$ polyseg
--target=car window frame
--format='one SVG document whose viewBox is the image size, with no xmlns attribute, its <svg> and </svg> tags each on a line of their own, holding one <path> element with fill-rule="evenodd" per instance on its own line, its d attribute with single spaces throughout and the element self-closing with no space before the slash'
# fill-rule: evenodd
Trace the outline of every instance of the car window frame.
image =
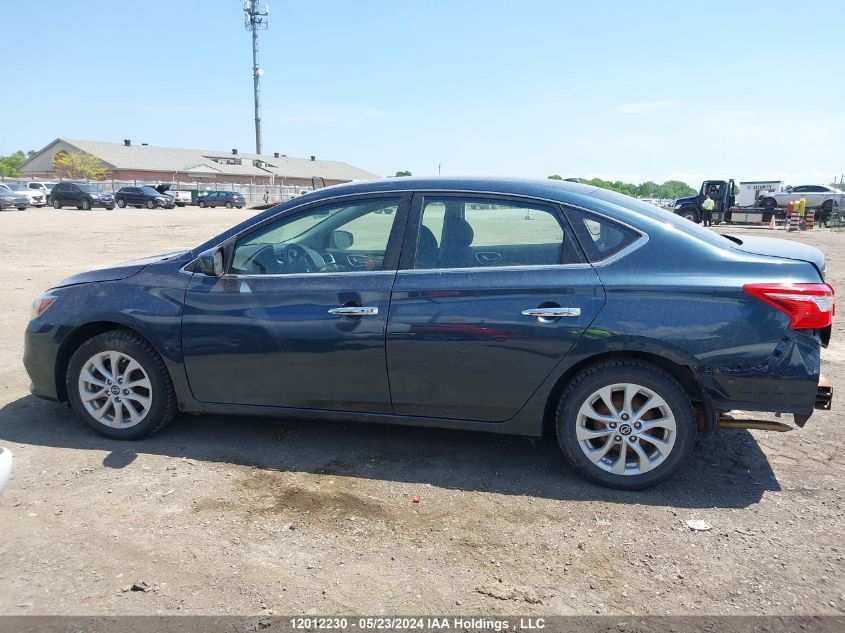
<svg viewBox="0 0 845 633">
<path fill-rule="evenodd" d="M 561 203 L 561 209 L 574 239 L 582 253 L 583 258 L 591 267 L 601 267 L 609 265 L 627 256 L 648 243 L 650 235 L 641 229 L 617 218 L 599 211 L 573 204 Z M 602 259 L 595 261 L 591 261 L 587 252 L 581 243 L 575 230 L 573 219 L 567 213 L 567 208 L 608 220 L 640 235 L 639 237 L 626 246 Z"/>
<path fill-rule="evenodd" d="M 445 271 L 502 271 L 526 269 L 573 268 L 590 266 L 577 240 L 573 239 L 571 226 L 563 214 L 560 202 L 536 197 L 478 191 L 434 190 L 417 191 L 413 192 L 410 211 L 406 224 L 402 250 L 399 266 L 399 271 L 421 274 Z M 415 268 L 418 240 L 426 198 L 435 198 L 439 199 L 450 198 L 480 200 L 490 200 L 491 204 L 509 203 L 528 205 L 551 212 L 561 226 L 563 234 L 562 255 L 566 257 L 567 247 L 578 261 L 553 264 L 533 264 L 444 268 L 431 268 L 419 269 Z"/>
<path fill-rule="evenodd" d="M 221 246 L 224 250 L 225 271 L 224 278 L 287 278 L 335 275 L 351 275 L 395 273 L 399 270 L 399 264 L 404 242 L 404 238 L 412 197 L 410 192 L 375 192 L 334 197 L 311 201 L 295 207 L 286 209 L 257 223 L 230 237 Z M 234 254 L 237 244 L 284 217 L 292 218 L 310 213 L 321 207 L 328 207 L 346 203 L 352 204 L 358 201 L 374 200 L 382 198 L 398 199 L 399 203 L 396 211 L 393 215 L 394 221 L 389 235 L 381 270 L 336 271 L 313 273 L 279 273 L 263 274 L 232 272 Z"/>
</svg>

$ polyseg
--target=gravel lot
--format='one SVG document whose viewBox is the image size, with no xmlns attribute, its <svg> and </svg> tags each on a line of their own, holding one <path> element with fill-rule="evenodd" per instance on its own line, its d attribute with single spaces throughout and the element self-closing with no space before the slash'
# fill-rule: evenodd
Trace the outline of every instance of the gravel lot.
<svg viewBox="0 0 845 633">
<path fill-rule="evenodd" d="M 730 430 L 701 441 L 682 477 L 649 492 L 626 493 L 597 488 L 568 472 L 554 441 L 422 429 L 244 418 L 179 416 L 165 431 L 143 442 L 119 443 L 94 435 L 64 407 L 28 396 L 28 379 L 22 366 L 22 337 L 33 297 L 61 279 L 77 272 L 196 244 L 246 216 L 249 212 L 190 208 L 167 211 L 33 211 L 0 213 L 0 443 L 16 453 L 14 476 L 0 501 L 0 614 L 349 613 L 583 614 L 845 614 L 844 430 L 836 398 L 833 413 L 816 413 L 805 429 L 782 434 Z M 789 237 L 820 247 L 828 257 L 829 282 L 845 290 L 845 235 L 824 230 Z M 838 393 L 845 393 L 843 317 L 837 318 L 824 369 Z M 685 520 L 707 520 L 711 531 L 691 532 Z M 135 581 L 146 583 L 147 591 L 127 590 Z"/>
</svg>

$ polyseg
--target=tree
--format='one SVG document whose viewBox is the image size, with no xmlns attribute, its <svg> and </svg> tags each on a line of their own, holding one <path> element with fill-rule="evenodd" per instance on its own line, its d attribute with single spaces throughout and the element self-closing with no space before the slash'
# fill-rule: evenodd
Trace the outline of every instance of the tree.
<svg viewBox="0 0 845 633">
<path fill-rule="evenodd" d="M 637 186 L 637 195 L 641 197 L 648 198 L 654 198 L 658 196 L 659 185 L 655 182 L 651 181 L 647 181 Z"/>
<path fill-rule="evenodd" d="M 548 176 L 548 179 L 555 180 L 563 180 L 563 179 L 560 175 L 554 174 L 556 175 L 552 175 Z"/>
<path fill-rule="evenodd" d="M 83 152 L 67 152 L 61 149 L 53 158 L 52 163 L 57 176 L 75 179 L 100 180 L 105 178 L 107 173 L 107 169 L 98 158 L 90 154 Z"/>
<path fill-rule="evenodd" d="M 671 180 L 663 183 L 658 189 L 658 197 L 663 198 L 674 199 L 694 195 L 696 194 L 696 190 L 692 189 L 687 183 L 676 180 Z"/>
<path fill-rule="evenodd" d="M 18 175 L 18 167 L 27 159 L 27 155 L 21 150 L 7 156 L 0 156 L 0 176 L 14 176 Z"/>
<path fill-rule="evenodd" d="M 401 177 L 412 176 L 412 173 L 409 171 L 397 171 L 395 175 L 397 177 Z"/>
</svg>

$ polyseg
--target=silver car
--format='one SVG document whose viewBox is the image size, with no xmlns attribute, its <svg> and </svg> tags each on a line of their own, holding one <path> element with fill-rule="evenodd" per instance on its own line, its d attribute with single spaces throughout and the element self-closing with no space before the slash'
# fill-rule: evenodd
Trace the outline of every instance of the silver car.
<svg viewBox="0 0 845 633">
<path fill-rule="evenodd" d="M 820 208 L 828 214 L 836 207 L 845 207 L 845 192 L 826 185 L 800 185 L 786 191 L 766 194 L 761 202 L 763 206 L 772 209 L 776 207 L 784 207 L 790 202 L 797 202 L 802 198 L 806 199 L 807 208 Z"/>
</svg>

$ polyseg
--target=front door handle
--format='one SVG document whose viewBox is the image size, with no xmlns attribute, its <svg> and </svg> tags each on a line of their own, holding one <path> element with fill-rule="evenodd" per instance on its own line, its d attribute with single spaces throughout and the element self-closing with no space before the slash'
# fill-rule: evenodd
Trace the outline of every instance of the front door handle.
<svg viewBox="0 0 845 633">
<path fill-rule="evenodd" d="M 537 308 L 524 310 L 520 313 L 524 316 L 543 318 L 578 317 L 581 313 L 581 309 L 576 307 L 547 307 L 545 308 Z"/>
<path fill-rule="evenodd" d="M 374 316 L 378 314 L 378 307 L 362 306 L 345 306 L 343 307 L 332 308 L 328 310 L 328 314 L 344 317 L 351 317 Z"/>
</svg>

